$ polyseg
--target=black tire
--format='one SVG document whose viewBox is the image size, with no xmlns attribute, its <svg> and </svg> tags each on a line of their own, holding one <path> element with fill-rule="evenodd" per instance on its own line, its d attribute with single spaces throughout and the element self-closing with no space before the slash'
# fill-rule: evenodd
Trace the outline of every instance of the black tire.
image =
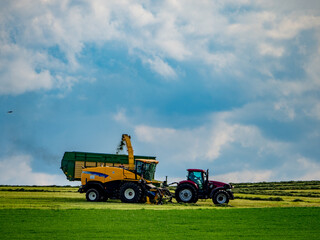
<svg viewBox="0 0 320 240">
<path fill-rule="evenodd" d="M 196 203 L 198 199 L 198 194 L 196 188 L 190 184 L 185 183 L 178 186 L 175 192 L 175 197 L 178 203 L 182 202 L 185 203 Z"/>
<path fill-rule="evenodd" d="M 122 202 L 127 203 L 137 203 L 141 200 L 142 196 L 142 190 L 140 186 L 135 183 L 131 182 L 127 182 L 122 185 L 120 189 L 120 198 Z"/>
<path fill-rule="evenodd" d="M 212 200 L 214 204 L 227 204 L 229 201 L 229 197 L 226 191 L 222 190 L 220 190 L 216 192 L 213 196 Z"/>
<path fill-rule="evenodd" d="M 86 197 L 87 201 L 94 202 L 96 202 L 100 200 L 101 199 L 101 195 L 97 189 L 93 188 L 89 189 L 86 193 Z"/>
</svg>

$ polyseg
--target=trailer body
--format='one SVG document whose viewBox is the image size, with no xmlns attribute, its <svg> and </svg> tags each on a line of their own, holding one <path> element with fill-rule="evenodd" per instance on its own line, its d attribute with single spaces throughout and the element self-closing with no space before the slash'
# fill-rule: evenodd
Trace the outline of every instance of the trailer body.
<svg viewBox="0 0 320 240">
<path fill-rule="evenodd" d="M 82 169 L 92 167 L 114 167 L 129 168 L 129 162 L 128 155 L 122 154 L 109 154 L 101 153 L 79 152 L 65 152 L 63 157 L 61 161 L 61 168 L 68 180 L 73 181 L 81 181 L 81 177 Z M 138 159 L 155 160 L 157 157 L 149 156 L 134 156 L 134 160 Z"/>
</svg>

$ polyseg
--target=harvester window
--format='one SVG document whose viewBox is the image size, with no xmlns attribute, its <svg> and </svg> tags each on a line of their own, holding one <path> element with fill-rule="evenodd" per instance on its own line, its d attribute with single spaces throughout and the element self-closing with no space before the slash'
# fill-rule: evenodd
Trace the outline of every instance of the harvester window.
<svg viewBox="0 0 320 240">
<path fill-rule="evenodd" d="M 156 164 L 154 163 L 145 163 L 141 161 L 137 161 L 136 159 L 136 173 L 140 175 L 143 175 L 143 178 L 150 181 L 154 179 L 155 170 L 156 168 Z"/>
<path fill-rule="evenodd" d="M 136 170 L 137 174 L 141 175 L 143 166 L 143 163 L 139 161 L 136 161 Z"/>
</svg>

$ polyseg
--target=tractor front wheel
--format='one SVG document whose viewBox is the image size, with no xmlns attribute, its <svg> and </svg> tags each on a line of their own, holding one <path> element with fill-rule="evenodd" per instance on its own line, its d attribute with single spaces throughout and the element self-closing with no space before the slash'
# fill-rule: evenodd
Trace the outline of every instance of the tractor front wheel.
<svg viewBox="0 0 320 240">
<path fill-rule="evenodd" d="M 212 200 L 214 204 L 227 204 L 229 202 L 229 198 L 227 192 L 223 190 L 220 190 L 216 192 L 213 196 Z"/>
<path fill-rule="evenodd" d="M 196 203 L 198 199 L 197 192 L 197 191 L 194 186 L 193 186 L 189 184 L 182 184 L 178 186 L 175 192 L 175 197 L 177 201 L 177 202 L 192 203 Z"/>
<path fill-rule="evenodd" d="M 127 182 L 122 185 L 120 189 L 120 198 L 122 202 L 127 203 L 138 203 L 142 197 L 142 190 L 140 186 L 135 183 L 131 182 Z"/>
</svg>

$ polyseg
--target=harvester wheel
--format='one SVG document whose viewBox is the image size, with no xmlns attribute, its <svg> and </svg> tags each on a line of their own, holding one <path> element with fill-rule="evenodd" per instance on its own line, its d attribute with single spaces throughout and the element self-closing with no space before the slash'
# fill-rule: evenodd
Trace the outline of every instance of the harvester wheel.
<svg viewBox="0 0 320 240">
<path fill-rule="evenodd" d="M 198 199 L 198 196 L 197 191 L 194 186 L 193 186 L 189 184 L 182 184 L 178 186 L 175 192 L 175 197 L 177 201 L 177 202 L 192 203 L 196 203 Z"/>
<path fill-rule="evenodd" d="M 142 190 L 140 186 L 132 182 L 128 182 L 124 184 L 123 184 L 120 189 L 120 198 L 122 202 L 129 203 L 137 203 L 140 201 L 142 193 Z"/>
<path fill-rule="evenodd" d="M 227 204 L 229 202 L 229 198 L 227 193 L 223 190 L 220 190 L 216 192 L 213 196 L 212 200 L 214 204 Z"/>
<path fill-rule="evenodd" d="M 89 189 L 86 193 L 86 197 L 87 201 L 96 202 L 100 200 L 100 195 L 99 191 L 94 188 Z"/>
</svg>

